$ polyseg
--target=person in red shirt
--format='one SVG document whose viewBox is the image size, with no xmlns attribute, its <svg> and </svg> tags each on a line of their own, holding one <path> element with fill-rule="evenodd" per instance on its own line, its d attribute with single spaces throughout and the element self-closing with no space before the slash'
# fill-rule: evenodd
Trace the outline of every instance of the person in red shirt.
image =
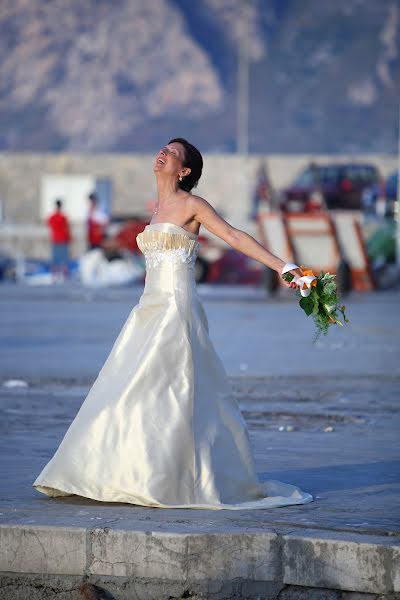
<svg viewBox="0 0 400 600">
<path fill-rule="evenodd" d="M 70 228 L 68 219 L 62 211 L 62 204 L 61 200 L 56 200 L 55 205 L 55 210 L 50 216 L 47 221 L 50 235 L 50 239 L 52 250 L 52 255 L 51 268 L 54 281 L 64 280 L 68 276 L 69 246 L 71 239 Z"/>
<path fill-rule="evenodd" d="M 101 248 L 105 237 L 107 225 L 109 221 L 108 217 L 102 209 L 98 205 L 98 200 L 95 193 L 91 193 L 89 196 L 90 205 L 87 223 L 87 244 L 89 250 L 97 248 Z"/>
</svg>

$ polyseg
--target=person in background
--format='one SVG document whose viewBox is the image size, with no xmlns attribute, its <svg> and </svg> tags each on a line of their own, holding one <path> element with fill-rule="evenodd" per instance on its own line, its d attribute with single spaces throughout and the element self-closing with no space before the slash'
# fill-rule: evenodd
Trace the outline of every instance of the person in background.
<svg viewBox="0 0 400 600">
<path fill-rule="evenodd" d="M 249 216 L 251 220 L 256 220 L 262 207 L 269 212 L 272 208 L 273 192 L 266 167 L 262 162 L 258 168 L 255 188 L 253 194 L 251 212 Z"/>
<path fill-rule="evenodd" d="M 98 199 L 96 193 L 92 193 L 88 196 L 90 204 L 87 225 L 87 245 L 89 250 L 101 247 L 105 238 L 106 230 L 109 220 L 106 214 L 98 205 Z"/>
<path fill-rule="evenodd" d="M 68 276 L 69 246 L 71 239 L 69 222 L 62 210 L 62 201 L 57 199 L 55 203 L 55 210 L 50 216 L 47 221 L 50 234 L 50 238 L 52 249 L 52 254 L 51 269 L 53 277 L 53 281 L 57 282 L 62 281 Z"/>
</svg>

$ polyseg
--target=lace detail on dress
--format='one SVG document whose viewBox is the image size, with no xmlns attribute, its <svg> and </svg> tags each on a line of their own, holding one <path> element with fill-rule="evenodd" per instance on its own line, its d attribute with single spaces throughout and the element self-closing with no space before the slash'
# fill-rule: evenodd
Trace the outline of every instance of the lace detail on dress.
<svg viewBox="0 0 400 600">
<path fill-rule="evenodd" d="M 137 235 L 137 245 L 145 256 L 147 267 L 156 267 L 163 263 L 171 264 L 194 264 L 196 259 L 199 245 L 198 241 L 192 239 L 188 236 L 182 233 L 174 233 L 148 229 Z"/>
</svg>

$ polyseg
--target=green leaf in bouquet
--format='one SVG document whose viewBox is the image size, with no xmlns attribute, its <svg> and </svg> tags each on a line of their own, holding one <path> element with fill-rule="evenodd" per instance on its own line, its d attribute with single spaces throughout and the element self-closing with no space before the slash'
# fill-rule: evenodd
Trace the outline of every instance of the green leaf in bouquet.
<svg viewBox="0 0 400 600">
<path fill-rule="evenodd" d="M 328 317 L 332 317 L 332 313 L 333 313 L 335 309 L 335 305 L 330 303 L 324 302 L 323 302 L 321 306 L 322 306 L 323 310 Z"/>
<path fill-rule="evenodd" d="M 312 290 L 310 296 L 308 297 L 312 298 L 313 302 L 313 308 L 312 313 L 314 316 L 318 314 L 319 311 L 320 301 L 318 293 L 316 290 Z"/>
<path fill-rule="evenodd" d="M 332 295 L 336 293 L 336 283 L 333 281 L 332 281 L 325 284 L 324 289 L 324 293 L 328 295 Z"/>
<path fill-rule="evenodd" d="M 347 306 L 343 305 L 339 307 L 338 308 L 339 312 L 341 313 L 343 317 L 344 323 L 348 324 L 349 323 L 349 319 L 347 317 L 345 313 L 346 307 Z"/>
<path fill-rule="evenodd" d="M 293 281 L 294 277 L 294 275 L 289 272 L 286 273 L 282 275 L 282 279 L 289 283 Z"/>
<path fill-rule="evenodd" d="M 301 308 L 303 309 L 307 316 L 309 316 L 312 314 L 314 306 L 314 301 L 311 295 L 307 297 L 302 297 L 299 303 Z"/>
</svg>

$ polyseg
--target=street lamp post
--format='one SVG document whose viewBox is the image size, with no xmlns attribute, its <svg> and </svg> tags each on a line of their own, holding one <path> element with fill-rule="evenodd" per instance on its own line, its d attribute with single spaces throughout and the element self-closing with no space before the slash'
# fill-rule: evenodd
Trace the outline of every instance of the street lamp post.
<svg viewBox="0 0 400 600">
<path fill-rule="evenodd" d="M 397 201 L 395 204 L 396 236 L 396 264 L 399 271 L 400 271 L 400 105 L 399 103 L 398 120 L 398 149 L 397 188 Z"/>
<path fill-rule="evenodd" d="M 246 4 L 244 4 L 244 9 L 243 18 L 241 24 L 241 35 L 238 42 L 238 57 L 237 102 L 237 152 L 242 155 L 247 155 L 249 150 L 249 57 L 248 38 L 249 32 L 248 13 Z"/>
<path fill-rule="evenodd" d="M 242 13 L 240 23 L 240 31 L 238 37 L 237 76 L 237 106 L 236 115 L 237 119 L 236 136 L 236 151 L 241 160 L 238 170 L 238 199 L 234 208 L 235 218 L 241 228 L 245 226 L 249 209 L 249 179 L 247 159 L 249 151 L 249 6 L 248 2 L 252 0 L 243 0 L 242 7 Z"/>
</svg>

